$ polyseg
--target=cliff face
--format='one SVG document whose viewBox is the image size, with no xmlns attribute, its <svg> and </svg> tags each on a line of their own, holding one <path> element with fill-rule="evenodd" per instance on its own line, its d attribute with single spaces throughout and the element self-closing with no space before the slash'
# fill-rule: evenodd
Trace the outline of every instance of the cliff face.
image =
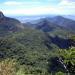
<svg viewBox="0 0 75 75">
<path fill-rule="evenodd" d="M 4 14 L 0 11 L 0 19 L 4 18 Z"/>
</svg>

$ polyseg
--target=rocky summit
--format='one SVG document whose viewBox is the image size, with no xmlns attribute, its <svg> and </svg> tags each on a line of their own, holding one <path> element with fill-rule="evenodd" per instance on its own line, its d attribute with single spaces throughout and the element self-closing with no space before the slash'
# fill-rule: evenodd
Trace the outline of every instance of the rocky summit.
<svg viewBox="0 0 75 75">
<path fill-rule="evenodd" d="M 0 11 L 0 19 L 4 18 L 4 14 Z"/>
</svg>

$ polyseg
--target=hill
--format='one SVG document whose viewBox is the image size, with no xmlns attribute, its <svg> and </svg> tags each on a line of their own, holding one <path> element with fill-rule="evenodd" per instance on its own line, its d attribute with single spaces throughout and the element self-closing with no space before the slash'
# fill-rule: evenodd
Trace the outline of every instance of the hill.
<svg viewBox="0 0 75 75">
<path fill-rule="evenodd" d="M 23 75 L 30 75 L 28 74 L 35 75 L 50 75 L 51 73 L 55 73 L 55 74 L 59 72 L 59 74 L 61 75 L 66 73 L 66 71 L 69 72 L 74 72 L 74 64 L 75 61 L 72 61 L 73 64 L 70 65 L 72 65 L 71 67 L 69 64 L 69 62 L 71 63 L 69 59 L 73 60 L 70 58 L 75 56 L 74 54 L 75 51 L 74 50 L 73 52 L 71 48 L 72 53 L 74 56 L 70 56 L 68 59 L 66 55 L 69 54 L 68 49 L 70 52 L 69 47 L 71 47 L 73 43 L 74 46 L 74 42 L 73 39 L 75 38 L 69 40 L 68 35 L 72 35 L 72 32 L 68 31 L 67 30 L 67 29 L 63 27 L 58 25 L 58 24 L 51 22 L 49 18 L 47 18 L 41 19 L 34 23 L 35 24 L 28 23 L 24 24 L 21 24 L 18 20 L 6 17 L 1 12 L 0 22 L 1 20 L 1 34 L 5 35 L 7 36 L 3 37 L 0 37 L 0 69 L 0 73 L 3 75 Z M 8 35 L 6 35 L 6 32 L 10 33 L 9 32 L 11 31 L 12 32 Z M 71 69 L 67 69 L 69 68 L 67 66 L 70 66 Z M 64 67 L 65 65 L 66 67 L 66 68 Z M 73 67 L 73 71 L 72 69 L 72 67 Z M 61 71 L 62 74 L 60 74 Z M 64 53 L 67 52 L 66 54 Z M 23 25 L 23 28 L 22 26 Z M 16 33 L 13 33 L 14 32 Z M 7 74 L 8 73 L 10 74 Z"/>
<path fill-rule="evenodd" d="M 34 20 L 30 22 L 25 23 L 28 24 L 26 25 L 33 27 L 37 27 L 39 24 L 39 26 L 44 23 L 45 20 L 47 24 L 47 22 L 51 25 L 52 23 L 52 26 L 57 26 L 54 28 L 56 28 L 61 27 L 62 29 L 66 29 L 68 31 L 74 32 L 75 34 L 75 21 L 71 19 L 63 17 L 64 16 L 56 16 L 54 17 L 44 17 L 37 20 Z M 44 25 L 46 26 L 45 23 Z M 48 28 L 47 27 L 47 29 L 48 29 Z M 59 28 L 59 29 L 60 29 L 60 28 Z"/>
<path fill-rule="evenodd" d="M 12 69 L 11 66 L 10 64 L 9 64 L 7 63 L 13 60 L 17 60 L 16 61 L 16 65 L 15 67 L 17 71 L 16 72 L 16 73 L 24 74 L 31 74 L 36 75 L 34 74 L 39 75 L 37 74 L 44 75 L 50 75 L 50 71 L 53 71 L 49 69 L 54 67 L 52 65 L 50 67 L 51 61 L 49 60 L 53 57 L 55 57 L 59 55 L 59 49 L 68 49 L 70 47 L 70 43 L 68 39 L 67 38 L 65 39 L 58 36 L 53 36 L 49 35 L 46 31 L 46 33 L 41 30 L 28 28 L 25 28 L 25 30 L 21 32 L 17 32 L 13 34 L 6 37 L 4 37 L 0 38 L 0 61 L 4 61 L 1 63 L 5 62 L 4 65 L 8 64 L 8 65 L 10 65 L 10 66 L 6 66 L 4 67 L 8 67 L 6 68 L 10 67 L 11 69 L 9 70 L 10 72 L 10 70 L 15 71 L 14 72 L 16 71 L 12 70 L 13 66 Z M 62 69 L 64 68 L 58 67 L 59 71 L 61 71 L 60 68 Z M 51 63 L 54 64 L 52 63 L 57 63 L 57 59 L 56 62 Z M 55 64 L 55 65 L 57 68 L 57 65 Z M 8 70 L 5 70 L 6 71 L 8 72 L 8 71 Z M 12 63 L 15 62 L 15 61 L 12 62 Z M 4 72 L 4 70 L 3 71 L 1 72 Z M 0 69 L 2 70 L 2 68 Z M 18 74 L 14 74 L 16 75 Z M 9 60 L 8 59 L 9 57 Z"/>
<path fill-rule="evenodd" d="M 67 18 L 65 18 L 61 16 L 57 16 L 53 18 L 52 17 L 51 22 L 58 24 L 60 26 L 65 27 L 65 28 L 74 32 L 75 32 L 75 21 Z"/>
<path fill-rule="evenodd" d="M 13 18 L 11 18 L 4 16 L 4 15 L 1 11 L 0 13 L 0 35 L 4 35 L 10 33 L 22 30 L 23 28 L 23 26 L 20 21 L 17 20 Z"/>
</svg>

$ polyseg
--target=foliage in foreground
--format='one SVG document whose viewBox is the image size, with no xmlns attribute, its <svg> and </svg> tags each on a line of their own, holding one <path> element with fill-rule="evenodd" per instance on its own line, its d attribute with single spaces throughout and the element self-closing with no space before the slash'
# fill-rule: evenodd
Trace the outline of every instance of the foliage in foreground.
<svg viewBox="0 0 75 75">
<path fill-rule="evenodd" d="M 6 60 L 1 61 L 0 64 L 0 75 L 15 75 L 16 70 L 15 66 L 16 66 L 15 60 L 6 59 Z"/>
<path fill-rule="evenodd" d="M 74 61 L 75 57 L 74 59 L 75 55 L 75 49 L 74 47 L 67 49 L 62 49 L 58 50 L 58 48 L 54 45 L 53 44 L 51 45 L 56 48 L 54 50 L 52 49 L 47 48 L 47 46 L 45 44 L 45 39 L 46 39 L 45 35 L 41 32 L 41 33 L 38 31 L 34 32 L 36 31 L 32 30 L 31 31 L 19 33 L 17 34 L 13 34 L 13 36 L 9 36 L 4 38 L 0 38 L 0 66 L 3 66 L 1 67 L 0 68 L 2 75 L 51 75 L 51 73 L 55 71 L 55 73 L 57 75 L 66 75 L 66 71 L 65 73 L 64 70 L 60 65 L 61 64 L 58 64 L 57 59 L 55 62 L 55 63 L 54 63 L 50 61 L 49 60 L 53 58 L 61 58 L 63 60 L 63 64 L 67 67 L 68 72 L 71 74 L 71 73 L 75 73 L 75 59 Z M 50 64 L 54 64 L 56 65 L 52 66 L 50 65 Z M 55 64 L 56 62 L 58 65 Z M 52 71 L 51 66 L 53 69 Z M 55 70 L 54 69 L 55 66 Z M 16 60 L 13 60 L 14 59 Z"/>
</svg>

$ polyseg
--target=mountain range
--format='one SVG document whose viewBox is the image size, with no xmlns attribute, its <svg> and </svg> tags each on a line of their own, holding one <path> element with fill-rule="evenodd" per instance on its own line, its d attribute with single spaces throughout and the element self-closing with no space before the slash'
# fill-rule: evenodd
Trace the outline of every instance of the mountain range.
<svg viewBox="0 0 75 75">
<path fill-rule="evenodd" d="M 33 21 L 25 22 L 23 23 L 19 21 L 16 19 L 4 16 L 4 15 L 1 11 L 0 13 L 0 63 L 1 69 L 0 69 L 2 74 L 7 75 L 3 73 L 6 73 L 13 72 L 13 75 L 30 75 L 28 74 L 37 75 L 51 75 L 51 73 L 57 73 L 57 74 L 54 75 L 58 75 L 58 73 L 58 71 L 60 75 L 62 75 L 61 73 L 61 72 L 64 73 L 63 75 L 65 75 L 66 72 L 69 72 L 71 70 L 72 73 L 73 71 L 75 75 L 75 65 L 71 63 L 75 63 L 75 62 L 71 57 L 73 57 L 74 59 L 75 51 L 73 49 L 68 51 L 68 50 L 71 46 L 75 45 L 75 42 L 72 40 L 75 38 L 71 39 L 69 38 L 73 35 L 75 35 L 75 21 L 70 19 L 65 18 L 61 16 L 51 17 L 45 17 L 38 19 L 37 19 Z M 11 73 L 8 75 L 12 75 Z M 14 66 L 11 65 L 15 64 L 14 65 Z M 72 65 L 69 65 L 70 63 Z M 71 53 L 71 56 L 70 55 Z M 67 56 L 68 55 L 70 56 Z M 13 63 L 14 62 L 16 63 Z M 68 67 L 69 66 L 69 69 Z M 71 66 L 73 67 L 70 67 Z"/>
<path fill-rule="evenodd" d="M 41 25 L 45 20 L 46 22 L 44 23 L 51 22 L 48 24 L 54 24 L 51 26 L 56 26 L 56 28 L 59 27 L 61 27 L 67 30 L 68 31 L 75 32 L 75 21 L 71 19 L 66 18 L 61 16 L 57 16 L 53 17 L 47 17 L 41 18 L 37 20 L 34 20 L 30 22 L 27 22 L 27 24 L 32 27 L 34 27 L 32 26 L 36 27 L 40 24 Z M 28 24 L 28 23 L 29 23 L 30 24 Z M 45 26 L 46 26 L 46 25 L 45 24 Z"/>
<path fill-rule="evenodd" d="M 51 22 L 58 24 L 60 26 L 65 27 L 65 28 L 70 30 L 73 31 L 75 30 L 75 21 L 67 18 L 65 18 L 61 16 L 57 16 L 53 18 L 52 17 Z"/>
</svg>

